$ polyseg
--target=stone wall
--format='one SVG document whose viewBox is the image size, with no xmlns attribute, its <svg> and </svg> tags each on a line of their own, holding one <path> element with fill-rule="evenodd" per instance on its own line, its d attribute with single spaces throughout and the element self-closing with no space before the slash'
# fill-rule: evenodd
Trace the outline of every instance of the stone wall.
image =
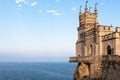
<svg viewBox="0 0 120 80">
<path fill-rule="evenodd" d="M 120 80 L 120 62 L 103 62 L 102 65 L 102 80 Z"/>
</svg>

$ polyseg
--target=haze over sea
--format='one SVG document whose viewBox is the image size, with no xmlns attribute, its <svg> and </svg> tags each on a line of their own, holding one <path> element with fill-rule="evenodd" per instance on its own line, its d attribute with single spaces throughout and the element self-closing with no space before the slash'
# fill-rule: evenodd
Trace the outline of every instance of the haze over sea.
<svg viewBox="0 0 120 80">
<path fill-rule="evenodd" d="M 67 63 L 63 62 L 55 63 L 56 62 L 52 63 L 26 63 L 28 62 L 22 63 L 19 62 L 15 63 L 16 62 L 12 63 L 14 62 L 10 63 L 5 63 L 7 62 L 3 63 L 1 61 L 0 66 L 0 80 L 73 80 L 73 74 L 77 64 L 73 64 L 72 62 L 72 64 L 65 62 Z"/>
</svg>

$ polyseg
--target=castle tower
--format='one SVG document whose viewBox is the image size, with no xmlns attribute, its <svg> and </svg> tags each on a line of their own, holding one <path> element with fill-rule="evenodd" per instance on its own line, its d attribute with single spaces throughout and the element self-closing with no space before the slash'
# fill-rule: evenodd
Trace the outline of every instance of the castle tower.
<svg viewBox="0 0 120 80">
<path fill-rule="evenodd" d="M 90 26 L 91 24 L 91 26 L 95 24 L 96 23 L 98 23 L 97 18 L 98 13 L 97 12 L 97 7 L 95 7 L 95 9 L 94 13 L 90 13 L 90 10 L 89 12 L 90 9 L 88 11 L 88 1 L 86 1 L 85 7 L 85 11 L 82 15 L 82 11 L 80 7 L 79 21 L 80 25 L 78 26 L 81 27 L 87 28 L 89 24 Z"/>
<path fill-rule="evenodd" d="M 84 11 L 85 9 L 84 13 L 82 10 L 82 6 L 80 6 L 79 19 L 79 25 L 77 29 L 78 31 L 78 38 L 76 44 L 76 56 L 74 57 L 70 57 L 70 62 L 77 62 L 78 64 L 78 65 L 74 74 L 74 80 L 119 80 L 120 78 L 120 42 L 120 27 L 117 27 L 115 33 L 113 30 L 113 26 L 110 25 L 110 26 L 99 25 L 98 20 L 97 21 L 98 17 L 97 2 L 95 5 L 94 12 L 91 12 L 90 9 L 92 8 L 88 8 L 88 1 L 86 1 Z"/>
<path fill-rule="evenodd" d="M 97 16 L 98 15 L 97 11 L 97 7 L 95 4 L 95 9 L 93 13 L 90 12 L 90 9 L 88 9 L 88 1 L 86 1 L 85 8 L 85 10 L 83 14 L 80 6 L 79 20 L 78 35 L 78 39 L 76 43 L 76 55 L 79 56 L 83 56 L 91 54 L 96 54 L 94 53 L 98 54 L 98 52 L 96 53 L 95 51 L 97 50 L 95 50 L 97 46 L 98 46 L 96 43 L 97 38 L 97 34 L 96 31 L 98 23 Z M 95 49 L 93 50 L 91 50 L 93 47 Z M 88 49 L 88 48 L 92 48 L 90 49 Z"/>
</svg>

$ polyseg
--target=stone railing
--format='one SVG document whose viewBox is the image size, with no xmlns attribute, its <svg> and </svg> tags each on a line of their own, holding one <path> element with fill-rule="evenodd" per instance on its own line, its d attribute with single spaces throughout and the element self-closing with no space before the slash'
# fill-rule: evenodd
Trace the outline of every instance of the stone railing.
<svg viewBox="0 0 120 80">
<path fill-rule="evenodd" d="M 120 61 L 120 56 L 116 55 L 106 55 L 98 56 L 93 55 L 89 56 L 84 56 L 70 57 L 69 63 L 70 62 L 74 62 L 87 63 L 91 63 L 99 61 L 116 61 L 116 62 Z"/>
<path fill-rule="evenodd" d="M 69 63 L 70 62 L 80 62 L 87 63 L 91 63 L 95 61 L 96 57 L 94 56 L 82 56 L 84 57 L 79 56 L 77 57 L 70 57 Z"/>
<path fill-rule="evenodd" d="M 70 62 L 78 62 L 78 57 L 70 57 L 69 63 Z"/>
</svg>

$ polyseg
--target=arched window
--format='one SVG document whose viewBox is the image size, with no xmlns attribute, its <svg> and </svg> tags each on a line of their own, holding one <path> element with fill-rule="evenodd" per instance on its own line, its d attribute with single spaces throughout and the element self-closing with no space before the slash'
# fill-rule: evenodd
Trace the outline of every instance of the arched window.
<svg viewBox="0 0 120 80">
<path fill-rule="evenodd" d="M 89 51 L 89 47 L 87 47 L 87 54 L 89 55 L 90 54 Z"/>
<path fill-rule="evenodd" d="M 112 55 L 111 48 L 109 44 L 107 47 L 107 53 L 108 55 Z"/>
<path fill-rule="evenodd" d="M 90 54 L 92 54 L 93 50 L 93 48 L 91 44 L 90 46 Z"/>
</svg>

